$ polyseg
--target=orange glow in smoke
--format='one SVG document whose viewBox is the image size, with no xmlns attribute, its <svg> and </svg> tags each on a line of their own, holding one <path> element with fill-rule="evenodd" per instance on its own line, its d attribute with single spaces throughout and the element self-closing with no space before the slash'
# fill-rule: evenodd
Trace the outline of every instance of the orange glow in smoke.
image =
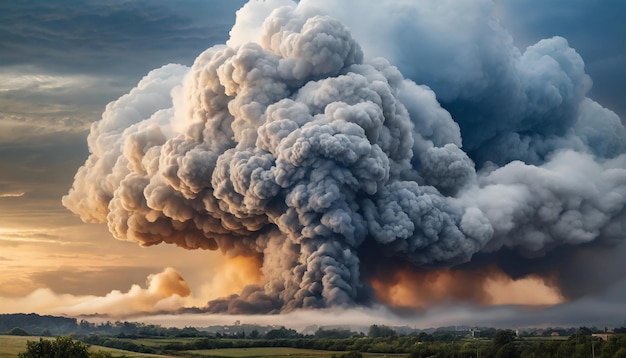
<svg viewBox="0 0 626 358">
<path fill-rule="evenodd" d="M 469 271 L 448 269 L 417 272 L 407 269 L 400 269 L 383 277 L 374 277 L 370 282 L 376 292 L 376 296 L 379 301 L 394 307 L 402 307 L 420 309 L 451 302 L 469 302 L 483 306 L 512 304 L 527 305 L 549 305 L 561 303 L 565 300 L 557 288 L 551 287 L 542 277 L 532 276 L 514 280 L 497 267 L 490 267 Z"/>
<path fill-rule="evenodd" d="M 251 257 L 240 256 L 231 258 L 225 258 L 223 263 L 214 271 L 215 273 L 209 283 L 202 288 L 202 299 L 209 300 L 228 296 L 232 294 L 237 294 L 241 292 L 244 287 L 248 285 L 261 283 L 262 279 L 262 274 L 260 269 L 261 265 L 260 259 L 256 257 Z"/>
</svg>

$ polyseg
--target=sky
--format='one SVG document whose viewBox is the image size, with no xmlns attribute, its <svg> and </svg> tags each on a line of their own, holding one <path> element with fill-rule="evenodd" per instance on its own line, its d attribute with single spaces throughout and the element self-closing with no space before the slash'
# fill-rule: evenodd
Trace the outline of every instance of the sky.
<svg viewBox="0 0 626 358">
<path fill-rule="evenodd" d="M 165 324 L 243 319 L 252 322 L 330 322 L 333 317 L 427 326 L 480 323 L 486 325 L 620 325 L 626 320 L 624 268 L 624 132 L 626 76 L 626 26 L 620 18 L 626 4 L 620 1 L 557 1 L 539 4 L 525 0 L 444 2 L 440 7 L 397 0 L 390 3 L 302 1 L 297 11 L 270 12 L 281 5 L 297 6 L 289 1 L 252 2 L 235 18 L 244 1 L 135 1 L 6 2 L 0 5 L 0 263 L 0 311 L 124 317 L 161 313 L 147 318 Z M 361 186 L 344 194 L 361 208 L 353 211 L 350 200 L 329 199 L 338 221 L 329 223 L 312 199 L 301 208 L 297 197 L 316 198 L 310 182 L 305 190 L 284 180 L 278 196 L 299 214 L 321 213 L 316 229 L 303 219 L 292 225 L 289 210 L 263 202 L 270 185 L 240 189 L 249 181 L 238 181 L 235 158 L 256 157 L 247 167 L 267 159 L 251 149 L 255 138 L 265 153 L 286 161 L 297 152 L 284 144 L 274 147 L 274 126 L 250 135 L 260 127 L 246 101 L 266 93 L 277 117 L 302 107 L 289 107 L 278 87 L 289 92 L 293 101 L 314 108 L 332 86 L 357 86 L 332 81 L 313 83 L 339 74 L 358 73 L 373 91 L 383 77 L 400 109 L 382 130 L 364 122 L 357 122 L 377 146 L 346 167 Z M 195 159 L 173 140 L 161 149 L 164 140 L 185 132 L 189 143 L 194 129 L 179 118 L 202 115 L 199 106 L 216 119 L 225 109 L 218 104 L 205 104 L 201 73 L 182 80 L 196 60 L 198 70 L 219 58 L 218 50 L 203 52 L 219 43 L 249 51 L 231 54 L 235 68 L 259 67 L 267 88 L 232 74 L 237 99 L 226 107 L 236 118 L 230 131 L 214 125 L 215 132 L 197 132 L 219 144 L 206 151 L 214 166 L 218 153 L 231 162 L 222 178 L 227 185 L 205 184 L 215 198 L 213 215 L 198 214 L 195 186 L 203 182 Z M 472 248 L 432 243 L 408 250 L 422 238 L 393 231 L 390 227 L 427 227 L 427 217 L 398 205 L 402 193 L 415 196 L 415 204 L 427 197 L 442 218 L 441 227 L 459 226 L 453 235 L 441 228 L 438 238 L 472 238 Z M 321 12 L 343 21 L 348 32 L 331 21 L 306 25 L 342 40 L 332 45 L 297 47 L 317 40 L 303 37 L 289 46 L 284 30 L 261 30 L 266 16 L 293 35 L 303 33 L 302 22 Z M 337 278 L 318 278 L 314 257 L 322 256 L 339 261 Z M 180 216 L 206 222 L 205 227 L 186 230 L 174 225 Z M 330 290 L 304 297 L 302 282 L 318 282 Z M 342 239 L 319 245 L 321 226 L 330 227 Z M 341 66 L 332 68 L 334 56 L 316 64 L 320 49 L 341 55 Z M 170 315 L 187 306 L 221 315 Z M 169 159 L 182 168 L 174 179 L 162 168 Z M 417 133 L 406 139 L 400 134 L 410 116 Z M 365 174 L 359 163 L 377 163 L 387 169 Z M 302 286 L 298 292 L 277 301 L 276 286 L 289 293 L 294 284 Z M 151 225 L 162 221 L 138 219 L 138 214 L 173 220 L 165 226 Z M 386 220 L 385 213 L 393 210 L 411 223 Z M 243 45 L 250 41 L 260 44 L 276 58 Z M 272 253 L 302 256 L 289 265 Z M 139 161 L 133 161 L 133 148 L 143 143 L 145 151 Z M 160 210 L 157 197 L 147 195 L 151 188 L 165 192 Z M 288 270 L 306 267 L 301 276 L 283 278 Z M 562 207 L 558 219 L 551 221 L 550 204 Z M 301 309 L 322 309 L 327 315 L 306 315 Z M 390 255 L 381 260 L 374 255 L 383 245 Z M 265 74 L 263 63 L 277 66 L 277 73 Z M 448 160 L 455 169 L 448 172 L 436 164 Z M 216 229 L 210 217 L 232 224 Z M 435 188 L 419 192 L 408 181 Z M 293 131 L 316 138 L 317 129 Z M 230 134 L 239 145 L 218 143 Z M 340 133 L 352 133 L 350 128 L 327 125 Z M 285 236 L 307 248 L 300 253 Z M 214 75 L 207 71 L 224 84 L 227 70 Z M 346 216 L 352 222 L 349 234 L 343 227 Z M 393 244 L 386 242 L 385 235 L 398 235 Z M 251 312 L 281 315 L 239 316 Z M 197 238 L 199 232 L 211 238 L 209 243 Z M 141 211 L 143 199 L 153 211 Z M 224 238 L 229 235 L 242 239 L 233 243 Z M 353 110 L 339 107 L 337 116 Z M 368 64 L 346 70 L 348 64 Z M 154 175 L 154 165 L 165 174 Z M 383 56 L 389 63 L 371 60 Z"/>
</svg>

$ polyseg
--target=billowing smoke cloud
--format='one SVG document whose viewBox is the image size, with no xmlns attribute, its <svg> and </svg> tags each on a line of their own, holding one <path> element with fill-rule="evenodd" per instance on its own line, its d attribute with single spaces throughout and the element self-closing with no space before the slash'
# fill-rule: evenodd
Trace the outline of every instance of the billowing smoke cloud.
<svg viewBox="0 0 626 358">
<path fill-rule="evenodd" d="M 456 2 L 419 3 L 399 0 L 383 4 L 354 2 L 252 2 L 241 9 L 227 45 L 213 47 L 200 54 L 191 68 L 171 64 L 151 72 L 128 94 L 108 105 L 101 121 L 93 125 L 88 140 L 91 155 L 77 173 L 73 187 L 62 203 L 86 221 L 105 222 L 116 239 L 136 241 L 143 246 L 170 243 L 188 249 L 218 249 L 231 256 L 248 256 L 261 261 L 262 283 L 245 287 L 240 294 L 210 302 L 207 310 L 237 313 L 272 312 L 370 303 L 376 299 L 370 284 L 382 262 L 400 260 L 422 268 L 458 265 L 469 262 L 476 256 L 511 250 L 524 257 L 540 257 L 560 246 L 620 242 L 626 232 L 626 156 L 624 152 L 626 130 L 614 113 L 585 96 L 591 85 L 580 56 L 561 38 L 545 39 L 521 53 L 491 14 L 491 2 L 460 4 Z M 337 15 L 347 26 L 323 13 Z M 392 12 L 393 24 L 382 18 Z M 367 13 L 361 19 L 351 11 Z"/>
<path fill-rule="evenodd" d="M 113 317 L 121 317 L 143 313 L 174 312 L 185 305 L 185 297 L 189 296 L 191 292 L 187 283 L 175 269 L 168 267 L 159 273 L 148 276 L 146 289 L 138 285 L 134 285 L 126 292 L 114 290 L 104 296 L 79 296 L 67 294 L 58 294 L 47 288 L 37 289 L 26 297 L 14 298 L 0 298 L 0 312 L 6 313 L 30 312 L 35 311 L 40 313 L 74 315 L 82 315 L 101 314 Z"/>
</svg>

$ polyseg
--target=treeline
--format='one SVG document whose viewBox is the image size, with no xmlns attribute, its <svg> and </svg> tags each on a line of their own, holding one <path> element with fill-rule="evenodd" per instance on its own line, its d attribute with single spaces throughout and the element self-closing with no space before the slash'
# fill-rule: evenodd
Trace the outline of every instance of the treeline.
<svg viewBox="0 0 626 358">
<path fill-rule="evenodd" d="M 50 336 L 55 336 L 62 335 L 74 332 L 78 329 L 77 319 L 55 316 L 32 314 L 0 314 L 0 333 L 8 333 L 17 328 L 16 332 L 25 333 L 29 335 Z"/>
<path fill-rule="evenodd" d="M 157 354 L 171 354 L 175 355 L 181 351 L 190 351 L 202 349 L 270 347 L 287 347 L 333 351 L 344 351 L 343 355 L 334 353 L 333 357 L 360 358 L 365 352 L 405 354 L 409 357 L 467 358 L 471 357 L 498 358 L 521 358 L 564 357 L 581 358 L 591 356 L 601 358 L 626 358 L 626 334 L 613 335 L 605 341 L 592 336 L 590 329 L 582 328 L 565 340 L 542 340 L 518 338 L 512 330 L 497 330 L 493 339 L 471 340 L 459 338 L 451 342 L 438 341 L 436 336 L 425 333 L 397 336 L 378 337 L 322 338 L 309 337 L 305 338 L 251 339 L 197 338 L 186 338 L 173 342 L 169 339 L 164 339 L 161 346 L 152 341 L 150 347 L 136 343 L 142 341 L 127 338 L 101 337 L 93 334 L 82 338 L 85 343 L 105 346 L 139 352 Z M 104 352 L 87 354 L 87 346 L 68 337 L 59 337 L 54 341 L 43 340 L 28 342 L 27 352 L 21 353 L 19 357 L 26 358 L 58 357 L 63 356 L 99 358 L 111 357 Z M 44 351 L 50 353 L 41 355 Z"/>
<path fill-rule="evenodd" d="M 89 344 L 153 354 L 175 354 L 180 351 L 203 349 L 268 347 L 287 347 L 346 352 L 345 354 L 354 357 L 358 356 L 357 352 L 366 353 L 398 353 L 413 357 L 481 357 L 485 358 L 518 357 L 588 357 L 592 355 L 596 357 L 626 358 L 626 334 L 626 327 L 615 328 L 606 341 L 591 335 L 607 331 L 596 328 L 561 329 L 557 328 L 520 332 L 490 328 L 480 328 L 479 337 L 470 337 L 469 330 L 452 327 L 445 327 L 435 330 L 406 333 L 384 325 L 372 325 L 366 333 L 337 328 L 333 329 L 323 328 L 306 335 L 285 327 L 274 328 L 236 324 L 232 326 L 223 326 L 222 332 L 212 332 L 192 327 L 172 328 L 133 322 L 106 322 L 97 324 L 63 317 L 31 315 L 0 315 L 0 330 L 6 333 L 25 335 L 67 335 Z M 142 344 L 142 338 L 152 338 L 149 346 Z M 175 340 L 163 339 L 162 344 L 158 344 L 158 338 L 180 338 Z"/>
<path fill-rule="evenodd" d="M 159 325 L 149 325 L 138 322 L 118 321 L 112 322 L 94 323 L 74 318 L 33 314 L 0 314 L 0 334 L 4 334 L 28 336 L 47 336 L 52 337 L 68 335 L 77 336 L 82 336 L 93 333 L 103 335 L 116 336 L 141 337 L 199 337 L 208 336 L 209 333 L 190 327 L 181 328 L 171 327 L 163 327 Z"/>
<path fill-rule="evenodd" d="M 164 340 L 160 346 L 153 341 L 149 347 L 141 344 L 141 339 L 92 335 L 87 336 L 82 339 L 86 343 L 139 352 L 157 354 L 175 354 L 180 351 L 207 349 L 270 347 L 284 347 L 346 352 L 405 354 L 410 357 L 469 358 L 469 357 L 498 358 L 587 357 L 622 358 L 626 357 L 626 335 L 620 334 L 613 335 L 606 341 L 592 336 L 592 331 L 584 327 L 568 338 L 558 340 L 543 338 L 529 338 L 517 337 L 515 332 L 508 330 L 497 330 L 491 339 L 470 339 L 448 332 L 435 332 L 431 334 L 423 332 L 406 335 L 390 334 L 394 330 L 389 330 L 384 326 L 374 326 L 369 329 L 374 332 L 384 332 L 383 336 L 371 337 L 356 333 L 347 338 L 336 338 L 322 329 L 313 336 L 304 336 L 286 328 L 279 329 L 269 337 L 247 338 L 218 338 L 213 336 L 200 338 L 186 338 L 178 341 Z M 289 336 L 280 338 L 274 335 Z M 347 334 L 343 331 L 336 333 Z M 356 357 L 356 353 L 350 355 Z"/>
<path fill-rule="evenodd" d="M 382 325 L 371 325 L 366 333 L 354 332 L 348 329 L 338 328 L 324 328 L 314 331 L 309 329 L 306 335 L 284 327 L 242 324 L 238 321 L 231 325 L 212 326 L 201 328 L 190 327 L 178 328 L 135 322 L 121 321 L 96 323 L 64 317 L 33 314 L 0 314 L 0 335 L 9 333 L 25 335 L 49 336 L 98 334 L 100 335 L 138 337 L 189 337 L 244 338 L 301 338 L 305 337 L 326 338 L 346 338 L 366 335 L 373 338 L 380 337 L 399 336 L 413 334 L 429 334 L 437 337 L 439 341 L 448 341 L 457 336 L 463 337 L 469 334 L 469 327 L 458 327 L 452 326 L 419 330 L 406 327 L 390 327 Z M 575 334 L 578 328 L 557 328 L 527 329 L 519 333 L 520 336 L 569 336 Z M 478 327 L 480 331 L 479 336 L 483 338 L 493 338 L 497 328 L 489 327 Z M 626 333 L 626 327 L 614 328 L 614 333 Z M 593 333 L 601 333 L 604 329 L 592 327 L 588 329 Z"/>
</svg>

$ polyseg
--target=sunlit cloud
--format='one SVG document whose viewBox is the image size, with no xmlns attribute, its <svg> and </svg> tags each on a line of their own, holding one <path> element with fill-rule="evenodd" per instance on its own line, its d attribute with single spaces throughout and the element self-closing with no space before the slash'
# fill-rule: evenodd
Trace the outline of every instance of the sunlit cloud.
<svg viewBox="0 0 626 358">
<path fill-rule="evenodd" d="M 14 70 L 12 69 L 6 69 L 0 70 L 0 92 L 6 92 L 22 90 L 40 90 L 44 91 L 53 90 L 66 90 L 70 88 L 86 88 L 94 84 L 94 79 L 88 76 L 82 75 L 55 75 L 33 72 L 32 68 Z"/>
<path fill-rule="evenodd" d="M 159 273 L 148 276 L 146 288 L 135 284 L 126 292 L 114 290 L 103 296 L 60 294 L 55 292 L 48 288 L 41 288 L 34 291 L 25 297 L 13 298 L 6 298 L 0 297 L 0 313 L 32 312 L 69 315 L 92 314 L 103 314 L 113 317 L 119 317 L 142 313 L 174 311 L 184 307 L 185 299 L 191 292 L 187 283 L 177 270 L 169 267 Z"/>
<path fill-rule="evenodd" d="M 71 244 L 72 242 L 60 239 L 57 235 L 47 233 L 43 230 L 30 230 L 10 229 L 6 229 L 0 228 L 0 241 L 12 242 L 21 243 L 43 243 L 59 245 L 64 245 Z"/>
<path fill-rule="evenodd" d="M 21 197 L 25 195 L 25 192 L 3 192 L 5 193 L 0 193 L 0 198 L 10 198 Z"/>
</svg>

